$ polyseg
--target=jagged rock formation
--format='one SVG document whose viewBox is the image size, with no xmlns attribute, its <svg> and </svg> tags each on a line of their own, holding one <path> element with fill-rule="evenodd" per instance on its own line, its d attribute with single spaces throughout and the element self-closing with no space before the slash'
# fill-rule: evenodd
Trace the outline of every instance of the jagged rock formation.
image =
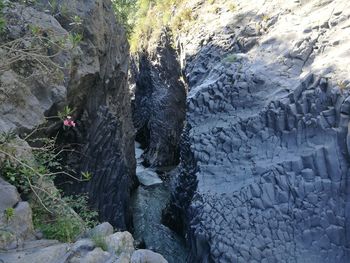
<svg viewBox="0 0 350 263">
<path fill-rule="evenodd" d="M 20 197 L 15 187 L 0 178 L 0 192 L 2 200 L 1 199 L 0 208 L 1 213 L 0 216 L 0 250 L 5 249 L 13 249 L 23 245 L 25 239 L 32 238 L 33 236 L 32 212 L 28 202 L 21 201 Z M 13 208 L 13 217 L 7 218 L 4 212 L 9 208 Z"/>
<path fill-rule="evenodd" d="M 349 134 L 349 67 L 346 63 L 349 58 L 350 7 L 348 1 L 297 1 L 293 3 L 282 1 L 238 1 L 234 2 L 217 1 L 189 1 L 186 7 L 194 11 L 195 21 L 191 21 L 190 29 L 179 35 L 180 51 L 189 88 L 187 103 L 187 121 L 191 127 L 187 141 L 197 164 L 196 169 L 183 165 L 183 171 L 198 170 L 191 177 L 179 176 L 173 196 L 174 212 L 181 210 L 188 226 L 188 235 L 192 251 L 190 262 L 345 262 L 349 260 L 350 237 Z M 181 191 L 181 185 L 187 186 L 186 191 Z"/>
<path fill-rule="evenodd" d="M 22 52 L 27 48 L 33 53 L 19 58 L 17 62 L 1 65 L 0 80 L 0 116 L 1 132 L 13 129 L 22 134 L 43 123 L 46 117 L 55 116 L 66 104 L 75 110 L 72 116 L 77 123 L 75 129 L 62 130 L 62 122 L 50 121 L 46 133 L 50 136 L 58 136 L 58 143 L 71 144 L 74 151 L 65 156 L 66 161 L 77 173 L 86 172 L 92 173 L 92 179 L 86 184 L 75 184 L 65 190 L 88 192 L 93 204 L 100 212 L 101 220 L 107 221 L 124 230 L 128 225 L 130 214 L 128 208 L 131 188 L 135 181 L 134 136 L 131 114 L 129 91 L 126 84 L 128 67 L 128 46 L 124 31 L 116 22 L 110 0 L 90 0 L 82 2 L 61 0 L 54 5 L 46 1 L 36 1 L 28 6 L 15 3 L 4 11 L 7 23 L 2 42 L 19 41 L 17 47 Z M 55 41 L 64 43 L 61 51 L 56 45 L 43 45 Z M 2 46 L 0 51 L 5 55 L 11 54 Z M 35 52 L 31 50 L 32 46 L 37 48 Z M 82 39 L 79 43 L 79 35 Z"/>
<path fill-rule="evenodd" d="M 86 229 L 80 235 L 74 243 L 61 243 L 55 240 L 50 240 L 42 239 L 43 235 L 39 230 L 35 230 L 33 224 L 32 211 L 28 202 L 22 200 L 16 188 L 4 180 L 0 176 L 0 262 L 9 263 L 21 263 L 28 262 L 43 263 L 48 262 L 52 263 L 56 262 L 67 263 L 106 263 L 110 262 L 129 263 L 167 263 L 163 256 L 152 251 L 143 249 L 137 251 L 134 247 L 134 240 L 131 234 L 127 231 L 114 233 L 113 226 L 106 222 L 96 226 L 92 229 Z M 13 157 L 20 160 L 33 161 L 33 157 L 32 148 L 24 141 L 17 138 L 10 142 L 1 144 L 0 165 L 2 165 L 5 161 L 14 162 L 14 160 L 10 160 L 3 150 L 5 148 L 11 149 L 11 153 Z M 45 188 L 42 183 L 40 186 L 47 191 L 53 192 L 55 187 L 54 185 L 47 182 L 49 185 Z M 73 231 L 68 228 L 60 231 Z"/>
<path fill-rule="evenodd" d="M 171 44 L 170 38 L 165 31 L 160 37 L 159 45 L 152 50 L 141 52 L 139 58 L 135 58 L 137 64 L 132 72 L 133 78 L 136 83 L 135 94 L 135 98 L 133 106 L 133 115 L 134 125 L 137 131 L 136 138 L 145 150 L 143 157 L 145 165 L 157 167 L 178 164 L 179 154 L 178 146 L 185 116 L 185 110 L 186 92 L 183 82 L 180 80 L 181 74 L 180 68 L 176 53 Z"/>
<path fill-rule="evenodd" d="M 0 66 L 0 132 L 7 132 L 10 130 L 15 130 L 20 133 L 28 131 L 41 124 L 45 121 L 45 114 L 52 109 L 57 111 L 57 107 L 65 102 L 67 89 L 64 78 L 64 72 L 59 68 L 69 61 L 70 57 L 69 53 L 63 50 L 55 57 L 56 63 L 46 56 L 50 55 L 48 48 L 44 46 L 43 38 L 51 39 L 54 41 L 69 34 L 51 15 L 23 5 L 12 3 L 11 8 L 5 8 L 4 13 L 6 21 L 6 27 L 4 31 L 0 36 L 1 47 L 0 52 L 2 59 Z M 37 36 L 32 33 L 33 27 L 37 27 L 41 33 Z M 51 50 L 51 52 L 58 52 L 58 50 Z M 63 44 L 69 46 L 67 42 Z"/>
<path fill-rule="evenodd" d="M 0 207 L 1 211 L 0 218 L 0 261 L 6 263 L 15 263 L 34 262 L 39 263 L 50 262 L 74 263 L 78 262 L 85 263 L 105 263 L 109 262 L 142 263 L 152 262 L 153 263 L 167 263 L 163 256 L 152 251 L 143 249 L 139 250 L 135 250 L 134 245 L 134 240 L 131 234 L 127 231 L 114 233 L 113 227 L 108 223 L 103 223 L 90 230 L 83 237 L 72 244 L 66 243 L 60 243 L 54 240 L 36 239 L 33 234 L 33 227 L 30 207 L 27 202 L 21 202 L 15 187 L 7 183 L 0 178 L 0 194 L 2 198 L 0 201 Z M 15 213 L 13 217 L 6 219 L 3 213 L 4 208 L 12 207 L 15 206 Z"/>
</svg>

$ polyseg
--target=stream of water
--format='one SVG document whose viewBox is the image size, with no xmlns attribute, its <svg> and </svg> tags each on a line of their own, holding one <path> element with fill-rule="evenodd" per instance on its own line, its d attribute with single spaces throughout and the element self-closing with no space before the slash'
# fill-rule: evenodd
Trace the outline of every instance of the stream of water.
<svg viewBox="0 0 350 263">
<path fill-rule="evenodd" d="M 141 184 L 135 192 L 132 199 L 132 203 L 134 226 L 134 238 L 145 242 L 146 248 L 150 249 L 161 254 L 167 259 L 169 263 L 185 263 L 188 253 L 184 239 L 165 226 L 161 224 L 161 214 L 170 197 L 170 191 L 168 183 L 166 181 L 162 181 L 155 171 L 142 165 L 142 155 L 143 151 L 140 147 L 140 145 L 136 143 L 135 148 L 137 163 L 137 169 L 136 173 Z"/>
</svg>

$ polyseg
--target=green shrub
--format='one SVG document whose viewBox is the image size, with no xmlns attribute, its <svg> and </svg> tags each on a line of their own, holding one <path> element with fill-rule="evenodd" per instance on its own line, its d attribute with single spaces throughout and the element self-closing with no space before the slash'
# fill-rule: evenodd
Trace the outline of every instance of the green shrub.
<svg viewBox="0 0 350 263">
<path fill-rule="evenodd" d="M 82 34 L 78 33 L 70 33 L 68 36 L 69 40 L 73 47 L 74 48 L 78 46 L 79 44 L 83 39 L 83 38 Z"/>
<path fill-rule="evenodd" d="M 47 211 L 39 204 L 34 205 L 33 210 L 33 221 L 35 228 L 41 230 L 46 238 L 51 239 L 55 239 L 64 242 L 73 242 L 81 233 L 97 224 L 97 212 L 90 209 L 87 203 L 87 197 L 83 195 L 78 195 L 76 196 L 70 196 L 62 198 L 66 205 L 64 205 L 50 201 L 55 208 L 54 214 L 52 214 Z"/>
<path fill-rule="evenodd" d="M 64 197 L 63 198 L 63 199 L 67 204 L 70 207 L 75 211 L 84 222 L 85 227 L 87 228 L 91 228 L 95 226 L 96 226 L 97 222 L 98 213 L 90 208 L 88 202 L 88 196 L 85 194 L 81 194 L 77 195 L 72 195 Z"/>
<path fill-rule="evenodd" d="M 20 193 L 26 195 L 30 193 L 31 192 L 30 185 L 33 180 L 35 176 L 35 174 L 32 170 L 25 166 L 19 166 L 13 165 L 10 160 L 6 160 L 4 165 L 1 170 L 2 170 L 2 174 L 5 179 L 10 183 L 16 187 Z M 25 163 L 25 161 L 22 162 Z"/>
<path fill-rule="evenodd" d="M 14 140 L 16 136 L 14 132 L 12 131 L 8 131 L 10 132 L 4 132 L 0 133 L 0 145 L 3 145 L 9 143 Z"/>
<path fill-rule="evenodd" d="M 38 138 L 31 141 L 37 144 L 42 143 L 41 147 L 32 148 L 35 159 L 31 161 L 18 159 L 4 147 L 6 143 L 0 144 L 0 153 L 4 155 L 8 158 L 0 168 L 2 172 L 2 176 L 16 187 L 23 196 L 30 199 L 33 212 L 33 218 L 34 226 L 42 231 L 46 238 L 59 240 L 63 242 L 71 242 L 80 234 L 87 229 L 96 225 L 98 213 L 89 208 L 88 201 L 88 197 L 84 195 L 69 196 L 63 197 L 60 191 L 54 186 L 53 181 L 55 177 L 61 174 L 69 175 L 70 177 L 80 181 L 88 181 L 84 178 L 76 178 L 73 174 L 68 174 L 62 166 L 56 152 L 56 148 L 55 141 L 47 138 Z M 8 210 L 9 219 L 11 215 L 10 210 Z M 11 136 L 7 135 L 2 138 L 8 138 Z"/>
<path fill-rule="evenodd" d="M 93 241 L 95 245 L 95 246 L 99 247 L 103 250 L 106 251 L 108 250 L 108 246 L 104 236 L 98 235 L 93 235 L 91 238 Z"/>
<path fill-rule="evenodd" d="M 36 229 L 40 229 L 46 238 L 58 240 L 62 242 L 73 242 L 79 234 L 81 234 L 84 229 L 80 221 L 73 217 L 67 216 L 62 216 L 55 218 L 50 219 L 50 217 L 44 216 L 41 215 L 42 210 L 33 210 L 33 222 Z"/>
<path fill-rule="evenodd" d="M 9 221 L 14 217 L 15 213 L 14 208 L 10 207 L 11 208 L 6 208 L 5 211 L 5 217 L 7 221 Z"/>
<path fill-rule="evenodd" d="M 132 32 L 130 35 L 129 40 L 131 52 L 135 52 L 139 50 L 146 49 L 154 44 L 158 41 L 163 28 L 168 27 L 175 33 L 183 28 L 184 22 L 193 20 L 192 10 L 188 8 L 184 8 L 180 13 L 176 12 L 185 1 L 183 0 L 138 0 L 135 6 L 133 17 L 133 25 Z"/>
<path fill-rule="evenodd" d="M 112 2 L 117 21 L 121 23 L 124 27 L 128 36 L 132 33 L 133 28 L 135 20 L 134 21 L 134 17 L 136 10 L 137 0 L 112 0 Z"/>
</svg>

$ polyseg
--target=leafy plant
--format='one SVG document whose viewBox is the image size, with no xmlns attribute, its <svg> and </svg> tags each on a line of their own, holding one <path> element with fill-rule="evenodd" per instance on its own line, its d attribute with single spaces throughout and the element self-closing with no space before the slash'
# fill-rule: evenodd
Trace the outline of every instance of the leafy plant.
<svg viewBox="0 0 350 263">
<path fill-rule="evenodd" d="M 87 196 L 85 195 L 77 195 L 64 197 L 61 199 L 67 206 L 57 206 L 57 204 L 52 204 L 55 208 L 55 214 L 53 215 L 42 209 L 42 206 L 37 206 L 33 209 L 34 219 L 34 226 L 42 231 L 46 238 L 59 240 L 63 242 L 71 242 L 75 240 L 77 236 L 87 229 L 93 227 L 97 224 L 97 219 L 98 213 L 90 209 L 88 205 Z"/>
<path fill-rule="evenodd" d="M 67 204 L 69 206 L 82 218 L 86 227 L 89 228 L 96 226 L 97 222 L 98 213 L 90 208 L 88 204 L 88 196 L 85 194 L 82 194 L 78 195 L 73 195 L 64 197 L 63 199 Z"/>
<path fill-rule="evenodd" d="M 119 21 L 124 27 L 128 36 L 131 34 L 134 26 L 135 21 L 134 17 L 136 10 L 138 0 L 112 0 L 112 2 L 117 21 Z"/>
<path fill-rule="evenodd" d="M 185 22 L 190 21 L 193 19 L 192 14 L 192 10 L 188 8 L 185 8 L 176 16 L 172 25 L 173 32 L 175 30 L 181 30 Z"/>
<path fill-rule="evenodd" d="M 92 174 L 89 172 L 81 172 L 82 175 L 84 179 L 89 180 L 92 178 Z"/>
<path fill-rule="evenodd" d="M 91 238 L 95 245 L 95 246 L 99 247 L 103 250 L 106 251 L 108 250 L 108 246 L 104 236 L 98 235 L 93 235 Z"/>
<path fill-rule="evenodd" d="M 69 116 L 73 114 L 74 110 L 75 109 L 70 108 L 69 106 L 65 106 L 63 109 L 63 111 L 58 112 L 58 116 L 62 121 L 68 117 L 66 116 Z"/>
<path fill-rule="evenodd" d="M 132 33 L 129 38 L 130 48 L 133 53 L 141 49 L 144 49 L 158 41 L 158 39 L 164 27 L 169 27 L 171 30 L 181 28 L 183 24 L 182 18 L 186 21 L 192 19 L 192 10 L 185 8 L 181 14 L 176 12 L 177 8 L 185 1 L 181 0 L 138 0 L 132 15 L 133 27 Z"/>
<path fill-rule="evenodd" d="M 66 242 L 71 242 L 81 233 L 90 227 L 93 227 L 97 222 L 97 212 L 91 210 L 88 204 L 88 199 L 86 195 L 81 195 L 62 197 L 61 192 L 54 187 L 53 180 L 56 176 L 63 174 L 79 181 L 84 181 L 65 171 L 60 162 L 58 157 L 60 152 L 56 152 L 54 139 L 42 138 L 33 140 L 36 144 L 41 143 L 41 147 L 32 148 L 35 159 L 35 161 L 22 160 L 18 159 L 12 154 L 0 149 L 0 153 L 8 157 L 1 169 L 3 177 L 11 183 L 16 186 L 20 193 L 25 196 L 30 198 L 33 212 L 33 220 L 35 227 L 41 229 L 47 238 L 56 239 Z"/>
<path fill-rule="evenodd" d="M 14 217 L 15 213 L 14 209 L 11 207 L 10 208 L 6 208 L 5 211 L 5 217 L 7 221 L 9 221 Z"/>
<path fill-rule="evenodd" d="M 0 133 L 0 145 L 7 143 L 9 143 L 14 140 L 16 136 L 14 132 L 12 130 L 8 132 L 4 132 Z"/>
<path fill-rule="evenodd" d="M 20 193 L 25 194 L 25 195 L 30 193 L 31 191 L 31 182 L 35 176 L 34 171 L 25 166 L 15 166 L 8 160 L 7 159 L 3 168 L 2 167 L 3 174 L 2 174 L 5 179 L 15 186 L 16 186 Z"/>
<path fill-rule="evenodd" d="M 30 29 L 32 34 L 37 36 L 38 35 L 40 34 L 42 30 L 39 26 L 35 25 L 30 25 Z"/>
<path fill-rule="evenodd" d="M 59 5 L 57 1 L 58 0 L 49 0 L 49 2 L 48 3 L 51 9 L 51 14 L 56 15 L 56 13 L 60 12 L 59 11 Z"/>
<path fill-rule="evenodd" d="M 73 217 L 68 215 L 67 216 L 61 215 L 55 218 L 51 217 L 46 214 L 42 214 L 42 210 L 33 209 L 33 223 L 36 228 L 41 230 L 46 238 L 50 239 L 54 239 L 58 240 L 62 242 L 70 242 L 74 241 L 77 236 L 83 231 L 82 226 L 80 221 Z"/>
<path fill-rule="evenodd" d="M 78 26 L 82 25 L 83 20 L 79 16 L 75 15 L 72 19 L 74 21 L 69 24 L 72 25 Z"/>
<path fill-rule="evenodd" d="M 78 33 L 70 33 L 68 36 L 68 38 L 71 43 L 73 47 L 73 48 L 77 47 L 80 42 L 81 42 L 83 38 L 82 34 Z"/>
</svg>

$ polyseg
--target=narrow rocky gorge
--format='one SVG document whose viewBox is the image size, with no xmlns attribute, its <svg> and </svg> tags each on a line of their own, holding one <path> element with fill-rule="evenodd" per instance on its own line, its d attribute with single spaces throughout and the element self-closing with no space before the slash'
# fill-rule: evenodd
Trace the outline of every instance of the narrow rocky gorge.
<svg viewBox="0 0 350 263">
<path fill-rule="evenodd" d="M 60 1 L 13 1 L 0 12 L 0 29 L 2 12 L 6 23 L 0 35 L 0 54 L 5 62 L 0 62 L 0 262 L 10 263 L 35 262 L 97 263 L 101 262 L 162 263 L 302 262 L 309 263 L 348 263 L 350 256 L 350 66 L 350 3 L 346 0 L 298 0 L 294 1 L 208 0 L 175 1 L 170 14 L 177 23 L 159 28 L 155 41 L 129 55 L 129 47 L 125 29 L 116 18 L 110 0 Z M 62 195 L 86 193 L 91 207 L 98 211 L 100 224 L 65 242 L 44 239 L 42 232 L 33 228 L 36 217 L 32 204 L 35 196 L 24 193 L 4 179 L 9 156 L 12 161 L 24 160 L 22 166 L 33 159 L 37 144 L 27 144 L 35 136 L 54 139 L 66 173 L 48 184 L 47 189 L 59 188 Z M 74 120 L 74 125 L 66 126 L 63 121 Z M 71 179 L 71 170 L 79 180 Z M 65 111 L 64 120 L 58 117 Z"/>
<path fill-rule="evenodd" d="M 159 45 L 148 52 L 143 52 L 138 56 L 133 57 L 132 77 L 135 87 L 135 97 L 133 105 L 133 120 L 136 131 L 136 139 L 146 151 L 143 155 L 145 166 L 162 167 L 176 165 L 179 159 L 179 142 L 185 117 L 185 113 L 186 93 L 184 84 L 181 80 L 181 70 L 175 49 L 171 45 L 171 38 L 165 30 L 160 37 Z"/>
<path fill-rule="evenodd" d="M 178 174 L 175 179 L 171 201 L 163 214 L 163 219 L 170 227 L 187 236 L 191 252 L 188 262 L 347 262 L 350 257 L 349 214 L 349 159 L 348 140 L 350 71 L 347 62 L 350 56 L 349 50 L 350 8 L 348 1 L 253 1 L 237 1 L 233 3 L 218 1 L 187 1 L 182 8 L 192 10 L 193 20 L 187 22 L 187 27 L 173 40 L 177 46 L 181 69 L 188 86 L 186 114 L 186 128 L 180 146 L 182 151 Z"/>
<path fill-rule="evenodd" d="M 132 231 L 132 218 L 130 206 L 131 192 L 137 183 L 135 172 L 134 130 L 132 120 L 129 89 L 127 83 L 129 56 L 128 45 L 124 29 L 116 19 L 110 0 L 89 0 L 84 2 L 59 0 L 60 1 L 1 1 L 1 21 L 5 21 L 0 37 L 0 52 L 3 58 L 0 64 L 0 197 L 0 261 L 8 263 L 71 262 L 93 263 L 110 262 L 167 262 L 161 255 L 145 249 L 135 249 L 133 236 L 126 230 Z M 36 162 L 33 150 L 42 149 L 39 144 L 29 145 L 25 140 L 42 137 L 54 138 L 61 160 L 69 170 L 55 180 L 56 185 L 66 194 L 88 193 L 90 207 L 98 211 L 100 222 L 108 221 L 82 233 L 66 243 L 44 239 L 41 231 L 33 226 L 38 217 L 32 208 L 36 196 L 46 210 L 50 212 L 54 207 L 45 206 L 46 200 L 37 194 L 46 193 L 50 196 L 55 191 L 54 202 L 62 203 L 59 192 L 51 180 L 44 186 L 25 175 L 35 197 L 23 193 L 21 185 L 15 187 L 1 178 L 6 175 L 6 165 L 13 161 L 18 165 L 16 173 L 6 179 L 14 183 L 20 178 L 23 167 L 27 167 L 42 180 L 44 172 L 38 172 L 31 164 Z M 62 233 L 73 231 L 76 226 L 69 225 L 69 221 L 64 221 L 54 230 Z M 65 120 L 60 119 L 60 114 L 64 114 Z M 46 225 L 55 224 L 53 220 Z M 72 213 L 71 207 L 67 212 Z"/>
</svg>

